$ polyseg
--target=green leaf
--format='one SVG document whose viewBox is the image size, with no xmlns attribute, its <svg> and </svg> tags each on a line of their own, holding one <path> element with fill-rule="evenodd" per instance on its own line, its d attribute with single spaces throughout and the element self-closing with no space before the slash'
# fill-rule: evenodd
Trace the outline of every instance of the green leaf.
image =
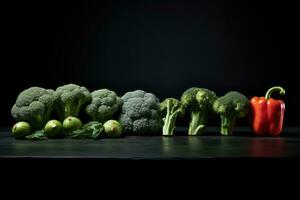
<svg viewBox="0 0 300 200">
<path fill-rule="evenodd" d="M 104 132 L 103 124 L 99 122 L 93 121 L 84 125 L 81 129 L 74 131 L 73 132 L 73 136 L 72 134 L 71 138 L 76 139 L 94 139 L 103 138 L 105 133 Z"/>
<path fill-rule="evenodd" d="M 43 130 L 40 130 L 36 131 L 30 135 L 26 136 L 25 138 L 29 140 L 43 140 L 47 139 L 47 137 Z"/>
</svg>

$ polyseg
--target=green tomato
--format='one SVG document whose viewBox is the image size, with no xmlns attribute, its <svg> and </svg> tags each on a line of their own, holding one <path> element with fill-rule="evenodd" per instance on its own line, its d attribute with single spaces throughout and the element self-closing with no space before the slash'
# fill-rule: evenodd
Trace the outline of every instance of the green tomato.
<svg viewBox="0 0 300 200">
<path fill-rule="evenodd" d="M 80 119 L 75 117 L 70 116 L 66 118 L 63 122 L 63 127 L 64 131 L 68 134 L 67 135 L 74 133 L 72 132 L 75 131 L 81 128 L 82 127 L 82 123 Z"/>
<path fill-rule="evenodd" d="M 17 139 L 24 139 L 25 137 L 26 136 L 31 134 L 31 127 L 29 123 L 25 122 L 19 122 L 15 124 L 12 129 L 12 136 Z"/>
<path fill-rule="evenodd" d="M 52 120 L 48 121 L 44 128 L 44 132 L 47 136 L 49 138 L 58 138 L 62 136 L 63 131 L 63 127 L 61 123 L 57 120 Z"/>
<path fill-rule="evenodd" d="M 114 120 L 109 120 L 107 121 L 103 124 L 105 132 L 107 137 L 121 137 L 122 131 L 122 127 L 120 123 L 118 121 Z"/>
</svg>

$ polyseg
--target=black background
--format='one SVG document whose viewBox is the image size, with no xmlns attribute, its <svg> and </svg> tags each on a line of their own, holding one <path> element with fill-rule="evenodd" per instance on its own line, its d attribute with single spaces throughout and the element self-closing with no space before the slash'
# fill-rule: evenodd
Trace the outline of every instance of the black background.
<svg viewBox="0 0 300 200">
<path fill-rule="evenodd" d="M 2 62 L 1 83 L 0 126 L 9 126 L 14 122 L 10 115 L 10 109 L 20 91 L 32 86 L 37 86 L 54 89 L 62 84 L 73 83 L 85 86 L 91 90 L 105 88 L 115 90 L 120 96 L 129 90 L 141 89 L 156 94 L 161 100 L 171 96 L 179 98 L 183 91 L 191 86 L 204 87 L 213 90 L 220 96 L 231 90 L 237 90 L 249 97 L 256 96 L 263 96 L 268 88 L 275 85 L 282 85 L 286 90 L 286 97 L 281 97 L 286 103 L 286 113 L 285 124 L 289 126 L 299 126 L 298 91 L 297 53 L 296 42 L 298 38 L 296 30 L 298 25 L 296 5 L 284 2 L 254 1 L 223 1 L 219 0 L 191 1 L 86 1 L 66 2 L 62 1 L 22 2 L 7 3 L 2 7 L 4 15 L 3 29 L 6 34 L 2 37 L 4 53 Z M 275 98 L 280 97 L 274 93 Z"/>
</svg>

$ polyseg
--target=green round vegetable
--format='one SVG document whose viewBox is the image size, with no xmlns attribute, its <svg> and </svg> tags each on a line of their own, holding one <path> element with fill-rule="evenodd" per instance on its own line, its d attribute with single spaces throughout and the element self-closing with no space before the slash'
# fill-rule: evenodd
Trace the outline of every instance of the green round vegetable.
<svg viewBox="0 0 300 200">
<path fill-rule="evenodd" d="M 108 137 L 121 137 L 122 131 L 122 127 L 120 123 L 118 121 L 114 120 L 110 120 L 106 121 L 103 125 L 107 138 Z"/>
<path fill-rule="evenodd" d="M 57 120 L 52 120 L 48 121 L 44 128 L 44 132 L 47 136 L 49 138 L 58 138 L 62 136 L 63 131 L 63 127 L 61 123 Z"/>
<path fill-rule="evenodd" d="M 31 132 L 31 127 L 29 123 L 25 122 L 19 122 L 15 124 L 12 129 L 12 136 L 17 139 L 21 139 L 25 138 L 25 136 L 29 135 Z"/>
<path fill-rule="evenodd" d="M 75 117 L 70 116 L 66 118 L 63 122 L 63 127 L 64 131 L 68 134 L 72 133 L 72 132 L 77 130 L 81 128 L 82 127 L 82 123 L 80 119 Z"/>
</svg>

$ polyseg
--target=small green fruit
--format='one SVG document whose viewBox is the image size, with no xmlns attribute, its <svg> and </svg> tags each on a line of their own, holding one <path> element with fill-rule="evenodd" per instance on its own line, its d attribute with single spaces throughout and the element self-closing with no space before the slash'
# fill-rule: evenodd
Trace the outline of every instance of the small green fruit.
<svg viewBox="0 0 300 200">
<path fill-rule="evenodd" d="M 44 132 L 47 136 L 49 138 L 58 138 L 63 136 L 63 127 L 61 123 L 57 120 L 51 120 L 49 121 L 48 121 L 44 128 Z"/>
<path fill-rule="evenodd" d="M 75 131 L 81 128 L 82 127 L 82 123 L 81 120 L 75 117 L 70 116 L 66 118 L 63 122 L 63 128 L 65 132 L 66 132 L 68 136 L 69 135 L 73 133 L 73 131 Z"/>
<path fill-rule="evenodd" d="M 114 120 L 109 120 L 107 121 L 103 124 L 105 132 L 107 137 L 121 137 L 122 131 L 122 127 L 120 123 L 118 121 Z"/>
<path fill-rule="evenodd" d="M 24 139 L 25 137 L 26 136 L 31 134 L 31 127 L 29 123 L 25 122 L 18 122 L 13 126 L 12 131 L 12 136 L 17 139 Z"/>
</svg>

